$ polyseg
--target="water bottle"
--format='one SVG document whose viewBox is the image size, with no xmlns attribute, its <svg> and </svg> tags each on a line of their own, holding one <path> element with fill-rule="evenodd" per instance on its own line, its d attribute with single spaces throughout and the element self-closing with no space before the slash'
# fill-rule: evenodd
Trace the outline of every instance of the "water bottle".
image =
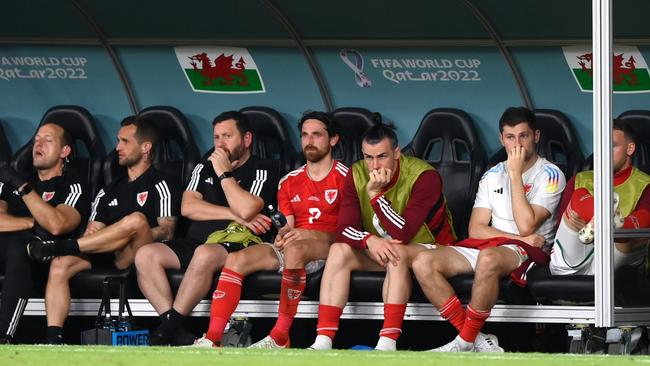
<svg viewBox="0 0 650 366">
<path fill-rule="evenodd" d="M 273 224 L 277 229 L 281 229 L 283 227 L 287 224 L 287 220 L 285 216 L 280 211 L 275 209 L 273 205 L 269 205 L 268 207 L 270 215 L 271 221 L 272 219 Z"/>
<path fill-rule="evenodd" d="M 102 328 L 111 332 L 115 331 L 116 329 L 116 327 L 112 318 L 110 315 L 111 314 L 106 314 L 106 315 L 102 324 Z"/>
</svg>

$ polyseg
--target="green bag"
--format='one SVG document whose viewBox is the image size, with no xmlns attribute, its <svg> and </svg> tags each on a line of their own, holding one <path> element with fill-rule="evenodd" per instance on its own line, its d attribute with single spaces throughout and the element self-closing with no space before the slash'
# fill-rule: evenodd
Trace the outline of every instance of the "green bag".
<svg viewBox="0 0 650 366">
<path fill-rule="evenodd" d="M 210 234 L 206 241 L 206 244 L 212 244 L 228 242 L 235 243 L 242 243 L 245 247 L 252 243 L 256 243 L 257 244 L 262 243 L 262 239 L 252 233 L 250 229 L 234 221 L 230 223 L 226 229 L 217 231 Z"/>
</svg>

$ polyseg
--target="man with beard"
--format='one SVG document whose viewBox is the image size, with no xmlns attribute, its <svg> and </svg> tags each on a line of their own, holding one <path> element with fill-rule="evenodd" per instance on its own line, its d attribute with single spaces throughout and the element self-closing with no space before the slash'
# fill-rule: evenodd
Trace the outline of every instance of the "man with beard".
<svg viewBox="0 0 650 366">
<path fill-rule="evenodd" d="M 280 180 L 278 191 L 279 210 L 287 217 L 287 224 L 281 228 L 274 242 L 251 246 L 228 256 L 212 299 L 209 327 L 207 333 L 195 342 L 195 346 L 212 347 L 220 343 L 226 324 L 239 303 L 244 277 L 257 271 L 268 270 L 278 270 L 282 275 L 278 320 L 268 336 L 250 347 L 255 348 L 287 348 L 289 344 L 289 333 L 306 281 L 306 275 L 320 269 L 326 259 L 330 245 L 334 240 L 340 201 L 340 194 L 348 168 L 332 158 L 332 149 L 339 140 L 337 122 L 331 114 L 320 112 L 310 112 L 303 116 L 298 125 L 303 153 L 307 161 L 305 165 L 291 172 Z"/>
<path fill-rule="evenodd" d="M 27 247 L 28 253 L 32 259 L 43 262 L 52 260 L 45 295 L 47 318 L 47 343 L 62 343 L 63 325 L 70 308 L 70 294 L 69 281 L 75 274 L 91 268 L 91 262 L 87 254 L 94 253 L 114 253 L 114 266 L 120 270 L 133 264 L 136 251 L 142 246 L 155 240 L 169 239 L 173 236 L 179 209 L 178 188 L 174 180 L 152 167 L 151 156 L 158 137 L 156 128 L 152 121 L 140 116 L 132 116 L 123 119 L 118 135 L 117 152 L 119 165 L 127 167 L 127 174 L 118 178 L 100 190 L 93 203 L 88 225 L 82 237 L 77 239 L 46 241 L 38 240 L 30 241 Z"/>
<path fill-rule="evenodd" d="M 254 138 L 249 120 L 244 114 L 236 111 L 228 111 L 217 116 L 213 122 L 214 151 L 207 159 L 196 166 L 182 198 L 181 214 L 191 220 L 186 237 L 147 245 L 139 251 L 136 257 L 137 278 L 141 290 L 160 316 L 161 324 L 152 334 L 151 343 L 156 345 L 192 343 L 193 336 L 186 337 L 182 327 L 184 319 L 209 291 L 215 272 L 222 268 L 229 253 L 242 249 L 252 241 L 262 241 L 252 233 L 260 235 L 271 229 L 270 219 L 260 213 L 265 206 L 275 201 L 276 173 L 266 162 L 251 154 L 251 146 Z M 186 269 L 185 274 L 174 299 L 166 274 L 165 269 Z M 238 242 L 230 241 L 224 242 L 219 236 L 228 228 L 233 228 L 232 223 L 242 224 L 238 227 L 246 231 Z"/>
<path fill-rule="evenodd" d="M 594 251 L 593 217 L 594 213 L 594 170 L 580 172 L 570 179 L 559 206 L 562 214 L 551 254 L 550 272 L 555 275 L 594 275 L 593 257 Z M 613 225 L 619 228 L 650 228 L 650 176 L 632 165 L 636 149 L 636 136 L 631 126 L 624 120 L 614 119 L 612 139 L 613 144 L 612 161 L 615 204 Z M 613 270 L 626 265 L 642 270 L 647 255 L 648 238 L 638 238 L 625 240 L 619 239 L 614 243 L 613 256 Z"/>
<path fill-rule="evenodd" d="M 4 263 L 5 273 L 0 302 L 0 343 L 11 343 L 27 302 L 38 280 L 45 280 L 48 267 L 30 261 L 25 250 L 26 243 L 38 237 L 45 239 L 63 238 L 77 236 L 80 223 L 86 219 L 89 202 L 87 184 L 73 171 L 65 169 L 66 162 L 71 153 L 72 138 L 61 126 L 51 122 L 46 122 L 37 130 L 32 151 L 33 166 L 36 172 L 28 178 L 23 178 L 11 168 L 0 169 L 0 236 L 2 243 L 0 247 L 0 258 Z"/>
</svg>

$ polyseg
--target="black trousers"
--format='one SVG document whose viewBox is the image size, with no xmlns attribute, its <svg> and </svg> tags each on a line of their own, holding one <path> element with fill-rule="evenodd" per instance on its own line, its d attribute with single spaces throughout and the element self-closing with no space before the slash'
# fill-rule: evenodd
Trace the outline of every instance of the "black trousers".
<svg viewBox="0 0 650 366">
<path fill-rule="evenodd" d="M 4 279 L 1 290 L 0 299 L 0 337 L 13 337 L 28 300 L 32 296 L 42 296 L 49 271 L 49 264 L 36 263 L 27 256 L 26 246 L 28 241 L 36 237 L 31 231 L 19 231 L 21 232 L 0 233 L 0 268 L 4 268 Z"/>
</svg>

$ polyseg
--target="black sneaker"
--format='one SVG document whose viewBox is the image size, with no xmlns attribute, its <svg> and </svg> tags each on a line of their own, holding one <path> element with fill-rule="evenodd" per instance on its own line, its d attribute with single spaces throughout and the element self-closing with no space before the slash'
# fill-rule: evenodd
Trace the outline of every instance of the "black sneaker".
<svg viewBox="0 0 650 366">
<path fill-rule="evenodd" d="M 171 344 L 173 346 L 185 346 L 192 345 L 196 339 L 195 335 L 188 331 L 184 327 L 180 327 L 174 334 Z"/>
<path fill-rule="evenodd" d="M 48 241 L 34 240 L 27 243 L 27 253 L 29 257 L 33 260 L 40 262 L 48 262 L 58 255 L 55 254 L 55 245 L 56 245 L 54 241 Z"/>
<path fill-rule="evenodd" d="M 160 332 L 155 331 L 150 335 L 149 340 L 151 346 L 168 346 L 172 345 L 173 337 L 168 336 Z"/>
</svg>

